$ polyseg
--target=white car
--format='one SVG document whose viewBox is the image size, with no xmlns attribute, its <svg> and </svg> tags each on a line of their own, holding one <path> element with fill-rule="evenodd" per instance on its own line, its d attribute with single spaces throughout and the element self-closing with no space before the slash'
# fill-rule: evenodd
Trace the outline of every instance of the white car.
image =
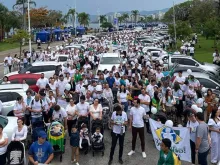
<svg viewBox="0 0 220 165">
<path fill-rule="evenodd" d="M 0 85 L 0 99 L 2 103 L 2 107 L 1 114 L 4 116 L 13 116 L 13 109 L 16 102 L 16 100 L 18 96 L 23 96 L 21 97 L 26 98 L 26 91 L 28 90 L 29 86 L 26 84 L 3 84 L 5 85 Z"/>
<path fill-rule="evenodd" d="M 0 123 L 3 127 L 3 132 L 7 134 L 8 138 L 8 145 L 11 141 L 12 135 L 17 125 L 17 119 L 19 118 L 15 117 L 9 117 L 1 116 L 0 114 Z"/>
<path fill-rule="evenodd" d="M 121 62 L 121 59 L 118 53 L 104 53 L 101 57 L 99 65 L 97 71 L 99 70 L 104 71 L 106 68 L 109 71 L 111 71 L 112 67 L 115 66 L 117 67 L 115 68 L 118 68 Z"/>
<path fill-rule="evenodd" d="M 48 78 L 53 77 L 54 74 L 56 69 L 57 69 L 57 67 L 62 65 L 63 64 L 55 61 L 38 61 L 40 62 L 35 62 L 30 66 L 21 70 L 20 72 L 16 71 L 17 72 L 12 72 L 6 75 L 7 76 L 9 76 L 17 74 L 26 74 L 24 73 L 29 74 L 27 73 L 39 74 L 44 73 L 45 77 Z"/>
</svg>

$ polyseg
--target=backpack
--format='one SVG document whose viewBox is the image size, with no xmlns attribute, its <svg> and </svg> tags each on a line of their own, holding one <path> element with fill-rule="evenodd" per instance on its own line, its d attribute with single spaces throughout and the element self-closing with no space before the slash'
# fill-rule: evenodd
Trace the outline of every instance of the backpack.
<svg viewBox="0 0 220 165">
<path fill-rule="evenodd" d="M 40 99 L 41 108 L 43 109 L 43 105 L 42 107 L 43 101 Z M 31 106 L 34 105 L 34 98 L 31 102 Z"/>
</svg>

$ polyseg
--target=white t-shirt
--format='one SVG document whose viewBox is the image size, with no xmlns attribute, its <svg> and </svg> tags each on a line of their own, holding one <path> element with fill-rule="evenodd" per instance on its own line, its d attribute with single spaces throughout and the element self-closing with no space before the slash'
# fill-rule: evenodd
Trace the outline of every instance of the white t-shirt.
<svg viewBox="0 0 220 165">
<path fill-rule="evenodd" d="M 127 122 L 128 120 L 126 112 L 122 111 L 122 115 L 120 116 L 118 115 L 117 117 L 116 112 L 115 110 L 112 114 L 111 120 L 112 120 L 116 123 L 120 124 L 121 123 Z M 119 125 L 114 125 L 113 128 L 113 132 L 117 134 L 120 134 L 121 132 L 121 126 Z M 125 127 L 123 127 L 123 134 L 125 131 Z"/>
<path fill-rule="evenodd" d="M 56 82 L 54 82 L 54 84 L 49 83 L 49 85 L 54 94 L 56 93 Z"/>
<path fill-rule="evenodd" d="M 44 89 L 49 82 L 47 78 L 42 78 L 44 79 L 40 78 L 39 78 L 36 83 L 37 87 L 38 85 L 40 89 Z"/>
<path fill-rule="evenodd" d="M 18 126 L 16 127 L 12 135 L 12 140 L 17 139 L 19 139 L 21 142 L 21 140 L 25 140 L 27 137 L 27 127 L 25 124 L 19 133 L 18 128 Z"/>
<path fill-rule="evenodd" d="M 129 92 L 126 90 L 125 94 L 124 92 L 119 93 L 121 92 L 119 92 L 117 93 L 117 97 L 119 97 L 121 102 L 127 102 L 127 96 Z"/>
<path fill-rule="evenodd" d="M 102 105 L 100 104 L 99 103 L 96 109 L 95 109 L 94 105 L 90 105 L 90 109 L 89 110 L 90 114 L 91 114 L 91 112 L 94 117 L 95 118 L 99 118 L 100 116 L 100 112 L 102 112 Z"/>
<path fill-rule="evenodd" d="M 197 128 L 199 124 L 197 120 L 196 122 L 189 121 L 188 120 L 187 125 L 186 127 L 191 128 L 190 137 L 190 138 L 194 143 L 196 140 L 196 128 Z"/>
<path fill-rule="evenodd" d="M 144 127 L 144 121 L 143 117 L 147 114 L 146 113 L 144 108 L 140 106 L 141 107 L 135 108 L 137 107 L 132 107 L 130 111 L 130 117 L 131 115 L 133 119 L 132 124 L 133 127 L 140 128 Z"/>
<path fill-rule="evenodd" d="M 15 116 L 18 117 L 24 116 L 24 112 L 22 112 L 23 108 L 24 108 L 26 107 L 26 103 L 24 103 L 24 107 L 23 106 L 23 104 L 18 104 L 20 103 L 16 102 L 13 109 L 15 111 L 20 113 L 14 113 Z"/>
<path fill-rule="evenodd" d="M 194 47 L 190 47 L 190 53 L 194 53 Z"/>
<path fill-rule="evenodd" d="M 89 111 L 89 103 L 85 102 L 83 103 L 85 104 L 78 103 L 76 106 L 77 112 L 78 110 L 79 115 L 81 115 L 85 116 Z"/>
<path fill-rule="evenodd" d="M 65 86 L 68 82 L 64 80 L 62 81 L 59 80 L 56 84 L 56 89 L 57 87 L 60 95 L 64 95 Z"/>
<path fill-rule="evenodd" d="M 158 73 L 157 71 L 156 76 L 157 81 L 160 81 L 161 79 L 162 77 L 163 79 L 164 75 L 162 72 Z"/>
<path fill-rule="evenodd" d="M 8 61 L 8 65 L 12 65 L 12 60 L 14 59 L 10 56 L 11 57 L 5 57 L 4 61 L 7 60 Z"/>
<path fill-rule="evenodd" d="M 150 96 L 152 99 L 154 96 L 154 86 L 153 86 L 150 84 L 149 84 L 146 89 L 147 92 Z"/>
<path fill-rule="evenodd" d="M 0 114 L 3 108 L 2 101 L 0 99 Z"/>
<path fill-rule="evenodd" d="M 88 88 L 89 91 L 92 92 L 95 90 L 94 86 L 93 85 L 89 85 Z"/>
<path fill-rule="evenodd" d="M 73 118 L 73 116 L 76 111 L 76 105 L 72 106 L 69 104 L 68 104 L 66 108 L 66 110 L 68 116 L 68 120 L 74 120 L 77 118 L 76 114 Z M 69 116 L 68 114 L 69 112 L 70 114 Z M 71 117 L 71 115 L 72 115 L 72 116 Z"/>
<path fill-rule="evenodd" d="M 67 116 L 67 114 L 64 108 L 60 107 L 62 108 L 58 111 L 55 111 L 54 109 L 52 117 L 54 121 L 55 120 L 58 119 L 60 121 L 64 121 L 64 118 L 68 117 Z"/>
<path fill-rule="evenodd" d="M 36 102 L 36 100 L 34 99 L 30 102 L 29 106 L 32 110 L 41 111 L 42 109 L 43 107 L 44 109 L 45 104 L 43 100 L 40 100 Z M 31 116 L 36 118 L 42 116 L 42 112 L 31 112 Z M 33 105 L 32 103 L 33 101 Z"/>
<path fill-rule="evenodd" d="M 150 96 L 149 95 L 145 95 L 141 94 L 138 96 L 139 99 L 145 102 L 150 102 L 151 100 Z M 146 112 L 149 112 L 150 111 L 149 106 L 150 105 L 140 104 L 140 106 L 144 108 Z"/>
<path fill-rule="evenodd" d="M 0 147 L 0 155 L 3 155 L 5 152 L 6 154 L 7 146 L 6 144 L 4 147 Z M 9 137 L 7 135 L 7 134 L 3 132 L 3 135 L 1 139 L 0 138 L 0 142 L 6 141 L 4 140 Z"/>
<path fill-rule="evenodd" d="M 204 102 L 203 98 L 199 98 L 196 102 L 197 106 L 200 108 L 202 108 L 204 103 Z"/>
</svg>

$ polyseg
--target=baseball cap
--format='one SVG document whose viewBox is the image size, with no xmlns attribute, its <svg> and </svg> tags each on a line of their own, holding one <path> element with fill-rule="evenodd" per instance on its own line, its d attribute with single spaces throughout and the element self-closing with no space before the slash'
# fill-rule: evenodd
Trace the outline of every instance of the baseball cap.
<svg viewBox="0 0 220 165">
<path fill-rule="evenodd" d="M 47 138 L 47 135 L 45 131 L 41 131 L 38 133 L 38 137 L 45 138 Z"/>
</svg>

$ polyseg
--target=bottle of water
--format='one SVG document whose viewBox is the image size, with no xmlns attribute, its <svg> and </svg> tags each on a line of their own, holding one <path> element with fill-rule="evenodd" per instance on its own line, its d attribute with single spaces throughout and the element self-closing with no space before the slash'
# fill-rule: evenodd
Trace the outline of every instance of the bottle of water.
<svg viewBox="0 0 220 165">
<path fill-rule="evenodd" d="M 121 126 L 120 136 L 121 135 L 123 135 L 124 130 L 124 126 Z"/>
</svg>

